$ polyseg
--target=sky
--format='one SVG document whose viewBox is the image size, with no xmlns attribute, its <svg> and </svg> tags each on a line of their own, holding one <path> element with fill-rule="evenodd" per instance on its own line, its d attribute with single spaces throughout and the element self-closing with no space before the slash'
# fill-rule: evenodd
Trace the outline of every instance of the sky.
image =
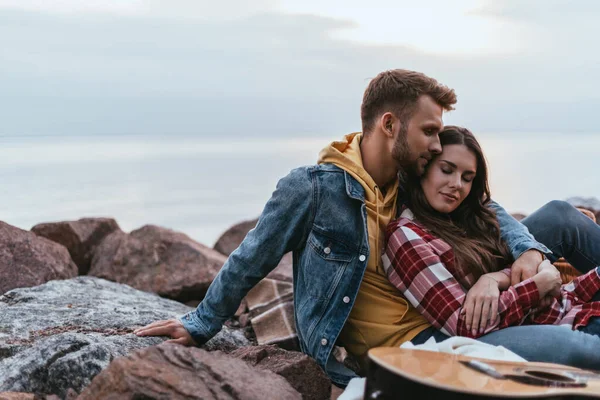
<svg viewBox="0 0 600 400">
<path fill-rule="evenodd" d="M 595 38 L 600 37 L 600 2 L 592 0 L 428 0 L 414 1 L 360 0 L 218 0 L 0 0 L 0 136 L 65 135 L 181 134 L 202 137 L 292 137 L 342 134 L 360 130 L 359 110 L 363 91 L 371 78 L 384 69 L 402 68 L 422 71 L 456 90 L 458 97 L 457 109 L 446 116 L 445 122 L 467 126 L 474 132 L 597 132 L 595 115 L 600 105 L 600 56 Z"/>
</svg>

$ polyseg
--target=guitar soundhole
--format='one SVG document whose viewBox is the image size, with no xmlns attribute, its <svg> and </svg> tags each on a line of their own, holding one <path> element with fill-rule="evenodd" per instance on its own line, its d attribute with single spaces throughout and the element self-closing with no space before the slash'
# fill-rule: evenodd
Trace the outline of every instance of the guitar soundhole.
<svg viewBox="0 0 600 400">
<path fill-rule="evenodd" d="M 562 375 L 543 371 L 529 370 L 525 370 L 524 372 L 529 375 L 538 378 L 555 381 L 564 382 L 576 382 L 576 380 L 567 376 Z"/>
</svg>

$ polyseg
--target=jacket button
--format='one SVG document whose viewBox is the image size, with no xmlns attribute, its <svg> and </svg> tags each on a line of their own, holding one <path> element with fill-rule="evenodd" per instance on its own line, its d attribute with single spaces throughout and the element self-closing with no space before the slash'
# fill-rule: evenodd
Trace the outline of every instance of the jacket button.
<svg viewBox="0 0 600 400">
<path fill-rule="evenodd" d="M 348 296 L 344 296 L 346 297 L 343 297 L 343 302 L 347 304 L 348 303 L 350 302 L 350 298 Z"/>
<path fill-rule="evenodd" d="M 329 254 L 331 253 L 331 249 L 329 247 L 325 247 L 323 251 L 324 251 L 325 254 Z"/>
<path fill-rule="evenodd" d="M 359 257 L 359 261 L 364 262 L 366 260 L 366 256 L 364 255 L 360 255 Z"/>
<path fill-rule="evenodd" d="M 321 340 L 321 344 L 322 346 L 326 346 L 328 342 L 326 338 L 322 338 Z"/>
</svg>

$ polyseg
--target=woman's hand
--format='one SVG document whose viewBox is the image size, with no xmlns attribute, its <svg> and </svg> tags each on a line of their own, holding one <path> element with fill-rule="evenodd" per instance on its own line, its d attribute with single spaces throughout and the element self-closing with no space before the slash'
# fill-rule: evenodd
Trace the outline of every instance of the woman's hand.
<svg viewBox="0 0 600 400">
<path fill-rule="evenodd" d="M 134 330 L 134 334 L 138 336 L 168 336 L 172 339 L 165 341 L 168 343 L 174 343 L 181 344 L 186 346 L 197 345 L 196 343 L 180 321 L 176 319 L 172 319 L 168 320 L 163 320 L 157 321 L 138 329 Z"/>
<path fill-rule="evenodd" d="M 547 259 L 539 265 L 537 274 L 532 278 L 536 284 L 538 288 L 540 299 L 547 297 L 555 297 L 559 296 L 562 282 L 559 271 Z"/>
<path fill-rule="evenodd" d="M 478 331 L 481 333 L 485 331 L 488 323 L 493 324 L 498 316 L 498 302 L 500 294 L 498 283 L 495 279 L 484 273 L 467 293 L 466 298 L 461 313 L 465 314 L 465 321 L 467 329 L 469 329 L 474 337 Z"/>
</svg>

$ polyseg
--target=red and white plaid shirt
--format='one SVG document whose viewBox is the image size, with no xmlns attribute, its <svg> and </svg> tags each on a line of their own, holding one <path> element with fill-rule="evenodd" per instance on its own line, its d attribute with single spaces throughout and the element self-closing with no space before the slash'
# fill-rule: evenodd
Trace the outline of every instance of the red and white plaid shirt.
<svg viewBox="0 0 600 400">
<path fill-rule="evenodd" d="M 408 301 L 436 328 L 450 336 L 463 336 L 476 338 L 493 331 L 511 326 L 526 324 L 545 324 L 564 325 L 574 329 L 587 325 L 589 318 L 600 315 L 600 302 L 590 302 L 592 298 L 600 289 L 600 277 L 595 268 L 589 272 L 562 286 L 560 299 L 554 299 L 551 306 L 542 310 L 535 310 L 540 298 L 536 283 L 530 278 L 500 293 L 498 308 L 499 317 L 482 332 L 478 332 L 474 335 L 466 328 L 465 315 L 461 314 L 461 309 L 467 293 L 475 282 L 473 275 L 464 272 L 455 266 L 454 253 L 449 244 L 429 232 L 415 221 L 412 212 L 406 208 L 400 218 L 391 222 L 387 228 L 387 248 L 382 257 L 384 268 L 392 284 L 400 290 Z M 501 271 L 510 277 L 510 267 Z"/>
</svg>

